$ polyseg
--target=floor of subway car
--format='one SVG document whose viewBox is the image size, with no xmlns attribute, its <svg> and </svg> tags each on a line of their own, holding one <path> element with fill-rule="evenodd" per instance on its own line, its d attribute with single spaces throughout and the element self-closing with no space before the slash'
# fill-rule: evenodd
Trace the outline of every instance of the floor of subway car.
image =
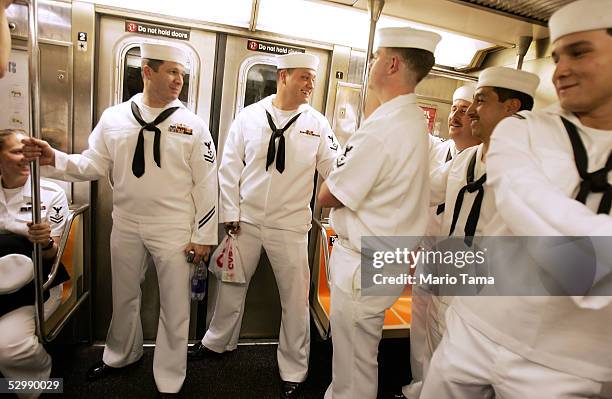
<svg viewBox="0 0 612 399">
<path fill-rule="evenodd" d="M 276 359 L 276 345 L 240 345 L 237 350 L 219 358 L 196 361 L 188 364 L 186 381 L 181 392 L 181 397 L 186 398 L 277 399 L 279 390 L 279 380 Z M 157 396 L 152 371 L 153 347 L 145 347 L 143 361 L 134 367 L 98 381 L 88 382 L 85 376 L 87 370 L 90 365 L 101 359 L 103 347 L 82 345 L 70 347 L 62 346 L 49 348 L 54 360 L 52 377 L 64 377 L 64 398 L 153 398 Z M 410 380 L 408 339 L 384 339 L 380 345 L 379 362 L 379 398 L 384 399 L 391 397 L 391 393 L 398 392 L 401 386 Z M 331 341 L 323 341 L 313 336 L 311 348 L 310 367 L 308 377 L 303 387 L 300 398 L 305 399 L 322 397 L 331 379 Z M 43 395 L 42 398 L 53 398 L 57 395 Z"/>
</svg>

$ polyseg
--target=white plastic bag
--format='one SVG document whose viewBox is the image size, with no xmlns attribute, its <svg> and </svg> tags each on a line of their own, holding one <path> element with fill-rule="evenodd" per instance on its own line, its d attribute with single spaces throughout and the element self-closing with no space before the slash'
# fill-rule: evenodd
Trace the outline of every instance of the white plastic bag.
<svg viewBox="0 0 612 399">
<path fill-rule="evenodd" d="M 209 270 L 220 280 L 224 282 L 241 283 L 246 283 L 246 280 L 239 253 L 236 239 L 233 235 L 229 234 L 224 237 L 224 238 L 221 244 L 216 249 L 213 254 L 209 266 Z"/>
</svg>

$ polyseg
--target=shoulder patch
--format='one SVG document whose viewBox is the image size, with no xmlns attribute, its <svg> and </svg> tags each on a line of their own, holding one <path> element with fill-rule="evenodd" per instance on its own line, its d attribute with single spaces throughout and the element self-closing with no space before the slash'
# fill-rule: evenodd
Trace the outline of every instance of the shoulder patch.
<svg viewBox="0 0 612 399">
<path fill-rule="evenodd" d="M 345 164 L 347 155 L 352 149 L 354 147 L 350 145 L 347 145 L 345 148 L 344 153 L 336 158 L 336 165 L 337 167 L 341 167 Z"/>
<path fill-rule="evenodd" d="M 60 210 L 61 211 L 63 207 L 61 206 L 57 207 L 53 206 L 52 209 L 56 212 L 50 216 L 49 219 L 53 222 L 58 224 L 62 222 L 64 218 L 63 214 L 60 214 Z"/>
<path fill-rule="evenodd" d="M 332 151 L 337 151 L 338 149 L 338 143 L 335 142 L 334 137 L 333 135 L 329 135 L 327 136 L 331 143 L 329 147 Z"/>
<path fill-rule="evenodd" d="M 215 154 L 211 147 L 212 147 L 212 141 L 205 141 L 204 143 L 203 141 L 204 147 L 204 151 L 203 156 L 204 160 L 205 160 L 211 163 L 214 163 L 215 159 Z"/>
</svg>

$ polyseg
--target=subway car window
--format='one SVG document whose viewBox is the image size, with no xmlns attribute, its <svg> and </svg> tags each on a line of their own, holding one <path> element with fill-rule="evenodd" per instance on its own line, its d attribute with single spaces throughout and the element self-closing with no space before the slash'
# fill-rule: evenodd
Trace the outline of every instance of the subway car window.
<svg viewBox="0 0 612 399">
<path fill-rule="evenodd" d="M 254 64 L 248 71 L 247 76 L 246 87 L 244 97 L 244 107 L 257 102 L 270 95 L 276 93 L 276 80 L 277 70 L 276 66 L 267 64 Z"/>
<path fill-rule="evenodd" d="M 122 101 L 126 101 L 136 94 L 143 92 L 143 83 L 141 75 L 141 71 L 140 48 L 137 46 L 130 49 L 126 54 L 126 58 L 124 62 L 122 96 Z M 184 83 L 179 98 L 184 105 L 188 107 L 189 88 L 190 78 L 190 70 L 187 66 L 185 70 Z"/>
</svg>

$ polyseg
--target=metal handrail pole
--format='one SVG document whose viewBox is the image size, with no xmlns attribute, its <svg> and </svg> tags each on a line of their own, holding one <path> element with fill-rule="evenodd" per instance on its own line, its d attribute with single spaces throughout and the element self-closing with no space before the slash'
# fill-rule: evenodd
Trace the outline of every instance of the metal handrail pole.
<svg viewBox="0 0 612 399">
<path fill-rule="evenodd" d="M 28 31 L 29 79 L 31 126 L 30 135 L 35 138 L 40 138 L 40 85 L 39 62 L 40 56 L 38 42 L 38 4 L 37 0 L 30 0 L 25 2 L 28 7 Z M 41 244 L 34 244 L 33 257 L 35 290 L 36 332 L 39 337 L 43 337 L 42 326 L 44 321 L 43 294 L 43 284 L 42 280 L 43 276 L 42 253 Z M 30 163 L 30 175 L 32 207 L 32 221 L 35 225 L 41 222 L 41 209 L 39 163 L 38 158 Z"/>
<path fill-rule="evenodd" d="M 362 115 L 365 115 L 366 98 L 369 74 L 369 66 L 372 55 L 377 23 L 385 3 L 385 0 L 369 0 L 368 5 L 370 16 L 369 36 L 366 57 L 362 79 L 362 88 L 360 94 L 360 99 L 359 106 L 357 110 L 356 127 L 359 128 L 361 124 Z"/>
</svg>

